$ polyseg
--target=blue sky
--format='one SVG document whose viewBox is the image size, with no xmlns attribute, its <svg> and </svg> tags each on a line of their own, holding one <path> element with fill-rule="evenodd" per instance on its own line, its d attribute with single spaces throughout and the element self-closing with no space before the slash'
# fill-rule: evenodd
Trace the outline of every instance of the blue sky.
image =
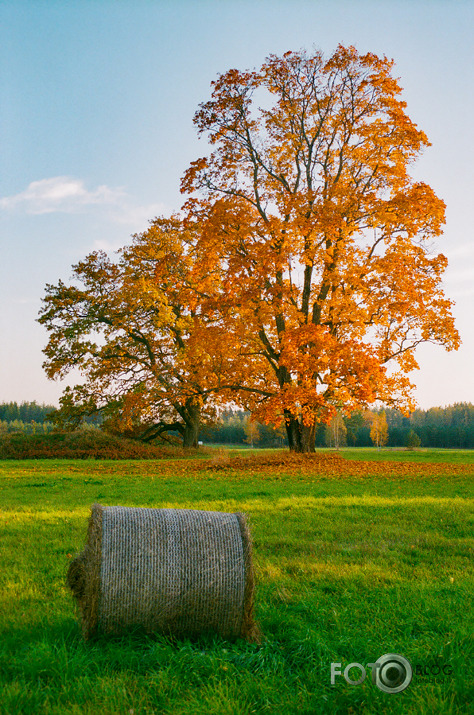
<svg viewBox="0 0 474 715">
<path fill-rule="evenodd" d="M 209 97 L 211 80 L 231 67 L 245 69 L 259 66 L 268 54 L 315 47 L 330 55 L 339 42 L 394 58 L 410 116 L 433 142 L 413 170 L 414 175 L 430 184 L 448 205 L 445 234 L 436 245 L 450 260 L 445 285 L 447 295 L 456 301 L 455 313 L 463 344 L 458 352 L 446 353 L 440 346 L 422 346 L 417 353 L 421 368 L 414 376 L 420 408 L 474 400 L 474 332 L 472 328 L 474 301 L 474 240 L 471 216 L 474 192 L 474 147 L 472 127 L 474 112 L 474 3 L 469 0 L 352 0 L 113 0 L 0 0 L 0 46 L 2 73 L 0 196 L 0 401 L 36 401 L 56 404 L 65 384 L 47 381 L 41 367 L 47 332 L 35 322 L 46 284 L 69 279 L 72 264 L 96 248 L 112 250 L 128 242 L 131 234 L 145 230 L 151 217 L 179 209 L 184 199 L 179 192 L 179 180 L 190 162 L 206 152 L 205 140 L 199 140 L 191 120 L 198 104 Z"/>
</svg>

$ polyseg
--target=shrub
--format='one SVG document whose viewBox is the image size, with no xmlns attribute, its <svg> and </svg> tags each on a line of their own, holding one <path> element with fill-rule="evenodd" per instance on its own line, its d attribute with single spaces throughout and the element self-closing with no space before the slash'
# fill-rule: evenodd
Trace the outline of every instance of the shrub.
<svg viewBox="0 0 474 715">
<path fill-rule="evenodd" d="M 106 433 L 98 429 L 89 428 L 70 432 L 54 432 L 47 434 L 33 434 L 29 435 L 20 433 L 4 434 L 0 435 L 0 459 L 40 459 L 55 458 L 75 459 L 79 458 L 112 459 L 155 459 L 167 456 L 176 450 L 142 443 L 135 440 L 126 439 Z"/>
</svg>

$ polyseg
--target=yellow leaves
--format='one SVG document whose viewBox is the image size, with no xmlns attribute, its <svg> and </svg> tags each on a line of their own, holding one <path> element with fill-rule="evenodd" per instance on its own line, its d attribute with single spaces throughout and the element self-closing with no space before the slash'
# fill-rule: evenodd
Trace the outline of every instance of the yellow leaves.
<svg viewBox="0 0 474 715">
<path fill-rule="evenodd" d="M 335 247 L 332 245 L 327 248 L 325 252 L 325 258 L 326 262 L 330 264 L 333 262 L 334 258 Z"/>
<path fill-rule="evenodd" d="M 388 443 L 388 426 L 385 413 L 384 411 L 381 412 L 376 412 L 372 413 L 371 418 L 372 423 L 370 433 L 370 437 L 374 445 L 380 448 Z"/>
</svg>

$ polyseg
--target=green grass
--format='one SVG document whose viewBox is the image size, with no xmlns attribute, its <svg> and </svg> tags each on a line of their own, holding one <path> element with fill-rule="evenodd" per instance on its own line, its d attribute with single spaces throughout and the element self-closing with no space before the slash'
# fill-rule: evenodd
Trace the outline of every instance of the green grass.
<svg viewBox="0 0 474 715">
<path fill-rule="evenodd" d="M 473 526 L 471 453 L 443 451 L 397 452 L 389 450 L 345 450 L 340 453 L 350 459 L 374 459 L 373 474 L 359 473 L 349 461 L 336 475 L 314 466 L 307 470 L 257 465 L 260 453 L 247 450 L 240 456 L 251 459 L 249 469 L 215 469 L 216 459 L 124 461 L 64 460 L 0 462 L 1 542 L 0 664 L 1 682 L 0 713 L 114 714 L 137 715 L 152 713 L 236 715 L 258 713 L 315 715 L 319 713 L 467 713 L 474 698 L 470 663 L 473 657 Z M 208 637 L 196 641 L 130 636 L 85 644 L 81 638 L 70 595 L 63 583 L 70 556 L 82 549 L 89 507 L 95 500 L 105 504 L 246 511 L 251 522 L 257 578 L 256 615 L 265 638 L 260 646 Z M 330 662 L 369 664 L 385 653 L 400 653 L 415 666 L 450 665 L 453 674 L 414 675 L 411 685 L 401 694 L 383 694 L 368 680 L 353 688 L 341 678 L 330 686 Z M 407 460 L 406 471 L 393 476 L 381 460 Z"/>
<path fill-rule="evenodd" d="M 419 448 L 411 450 L 404 448 L 341 448 L 340 454 L 349 459 L 371 460 L 382 461 L 386 460 L 407 461 L 418 463 L 426 463 L 474 464 L 474 450 L 460 450 Z"/>
</svg>

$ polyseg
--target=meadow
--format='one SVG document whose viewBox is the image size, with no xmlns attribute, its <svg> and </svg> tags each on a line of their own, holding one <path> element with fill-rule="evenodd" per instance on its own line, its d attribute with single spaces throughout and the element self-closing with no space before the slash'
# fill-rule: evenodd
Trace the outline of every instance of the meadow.
<svg viewBox="0 0 474 715">
<path fill-rule="evenodd" d="M 1 543 L 0 564 L 0 713 L 135 715 L 158 713 L 195 715 L 403 713 L 469 714 L 474 700 L 473 657 L 473 497 L 474 453 L 467 451 L 422 450 L 411 452 L 368 449 L 333 452 L 322 450 L 313 456 L 294 457 L 279 451 L 209 451 L 186 458 L 170 457 L 157 460 L 0 460 Z M 70 559 L 83 547 L 90 504 L 185 508 L 246 512 L 251 526 L 257 582 L 256 617 L 263 635 L 261 643 L 229 642 L 210 635 L 194 640 L 129 635 L 119 638 L 83 642 L 65 575 Z M 415 674 L 409 687 L 400 694 L 382 692 L 368 679 L 353 687 L 340 676 L 330 685 L 330 663 L 370 663 L 386 653 L 402 654 L 411 662 Z"/>
</svg>

